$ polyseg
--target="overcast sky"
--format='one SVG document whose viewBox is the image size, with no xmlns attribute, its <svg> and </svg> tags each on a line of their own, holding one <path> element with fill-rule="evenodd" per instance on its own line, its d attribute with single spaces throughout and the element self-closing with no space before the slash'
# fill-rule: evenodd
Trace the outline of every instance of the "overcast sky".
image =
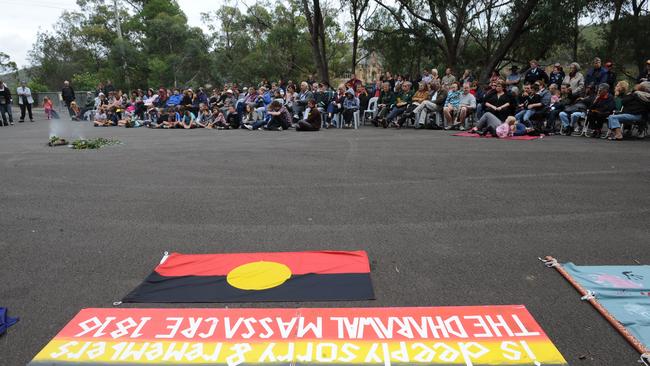
<svg viewBox="0 0 650 366">
<path fill-rule="evenodd" d="M 10 55 L 11 59 L 17 63 L 19 67 L 28 66 L 28 53 L 36 39 L 39 29 L 46 30 L 51 28 L 64 10 L 78 10 L 75 0 L 0 0 L 0 6 L 3 16 L 0 22 L 0 51 Z M 190 26 L 200 26 L 200 13 L 217 9 L 225 2 L 222 0 L 177 0 L 188 18 Z"/>
</svg>

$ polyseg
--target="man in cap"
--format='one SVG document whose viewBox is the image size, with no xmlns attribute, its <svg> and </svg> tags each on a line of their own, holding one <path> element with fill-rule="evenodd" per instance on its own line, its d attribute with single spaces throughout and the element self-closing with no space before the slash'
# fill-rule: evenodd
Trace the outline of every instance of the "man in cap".
<svg viewBox="0 0 650 366">
<path fill-rule="evenodd" d="M 638 76 L 637 81 L 639 83 L 646 82 L 650 81 L 650 59 L 648 59 L 645 64 L 645 70 L 639 74 L 639 78 Z"/>
<path fill-rule="evenodd" d="M 513 87 L 518 87 L 519 84 L 521 80 L 521 77 L 518 72 L 518 66 L 514 65 L 509 68 L 511 72 L 506 78 L 507 91 L 511 92 Z"/>
<path fill-rule="evenodd" d="M 595 87 L 603 83 L 607 83 L 607 70 L 603 66 L 600 58 L 596 57 L 593 61 L 592 67 L 588 71 L 585 78 L 585 85 L 591 85 Z"/>
<path fill-rule="evenodd" d="M 20 85 L 17 89 L 17 93 L 21 114 L 19 122 L 21 123 L 24 122 L 26 111 L 27 110 L 29 116 L 30 122 L 34 122 L 33 118 L 32 109 L 32 105 L 34 101 L 32 97 L 31 90 L 26 86 L 26 82 L 23 80 Z"/>
</svg>

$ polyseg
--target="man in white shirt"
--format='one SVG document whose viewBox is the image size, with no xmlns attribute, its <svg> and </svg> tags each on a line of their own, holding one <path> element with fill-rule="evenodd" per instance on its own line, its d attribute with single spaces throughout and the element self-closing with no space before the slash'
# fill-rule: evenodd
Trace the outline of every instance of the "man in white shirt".
<svg viewBox="0 0 650 366">
<path fill-rule="evenodd" d="M 22 123 L 24 122 L 26 111 L 27 109 L 30 120 L 30 122 L 34 122 L 33 118 L 32 109 L 32 105 L 34 101 L 32 97 L 30 88 L 26 87 L 26 81 L 21 81 L 20 85 L 17 89 L 17 93 L 19 105 L 20 106 L 21 114 L 19 122 Z"/>
</svg>

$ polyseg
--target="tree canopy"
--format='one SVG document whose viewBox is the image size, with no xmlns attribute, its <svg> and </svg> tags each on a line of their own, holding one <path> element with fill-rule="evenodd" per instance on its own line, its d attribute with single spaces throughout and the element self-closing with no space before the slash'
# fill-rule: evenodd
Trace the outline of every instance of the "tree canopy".
<svg viewBox="0 0 650 366">
<path fill-rule="evenodd" d="M 530 59 L 566 62 L 585 62 L 598 55 L 612 60 L 631 69 L 640 68 L 648 57 L 646 41 L 650 35 L 649 0 L 339 0 L 255 0 L 244 2 L 228 2 L 212 9 L 208 2 L 202 17 L 202 27 L 191 27 L 183 10 L 175 0 L 77 0 L 78 10 L 65 12 L 51 30 L 41 32 L 30 54 L 33 80 L 50 88 L 58 88 L 63 80 L 70 80 L 80 88 L 92 88 L 101 80 L 110 80 L 123 88 L 220 84 L 228 81 L 253 82 L 262 79 L 300 79 L 314 74 L 322 81 L 352 73 L 370 52 L 378 54 L 386 71 L 415 76 L 424 68 L 437 67 L 469 68 L 485 79 L 492 69 L 499 69 L 513 63 L 524 64 Z M 6 54 L 0 54 L 0 69 L 10 71 L 14 65 Z"/>
</svg>

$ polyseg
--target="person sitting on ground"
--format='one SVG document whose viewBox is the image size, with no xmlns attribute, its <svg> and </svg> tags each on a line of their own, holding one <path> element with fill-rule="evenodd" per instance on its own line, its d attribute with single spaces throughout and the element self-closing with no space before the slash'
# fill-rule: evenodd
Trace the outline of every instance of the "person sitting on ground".
<svg viewBox="0 0 650 366">
<path fill-rule="evenodd" d="M 351 88 L 346 91 L 345 96 L 342 103 L 342 114 L 344 126 L 347 128 L 351 127 L 354 120 L 354 115 L 359 109 L 360 105 L 359 100 L 355 95 L 354 90 Z"/>
<path fill-rule="evenodd" d="M 454 117 L 458 114 L 460 106 L 460 99 L 461 93 L 458 89 L 458 83 L 452 83 L 449 88 L 445 102 L 443 110 L 444 118 L 446 125 L 445 129 L 449 130 L 453 128 L 455 124 L 454 121 Z"/>
<path fill-rule="evenodd" d="M 398 123 L 400 127 L 403 126 L 407 119 L 415 117 L 415 110 L 422 103 L 429 99 L 429 92 L 427 84 L 421 81 L 418 85 L 418 89 L 412 98 L 411 102 L 408 106 L 406 110 L 399 119 Z M 420 128 L 419 124 L 415 124 L 414 128 Z"/>
<path fill-rule="evenodd" d="M 267 123 L 265 128 L 272 131 L 280 131 L 288 129 L 291 125 L 292 117 L 290 113 L 287 108 L 277 101 L 273 101 L 270 105 L 267 113 L 270 117 L 270 121 Z M 253 129 L 257 129 L 263 126 L 259 121 L 253 127 Z"/>
<path fill-rule="evenodd" d="M 199 106 L 199 110 L 196 116 L 196 124 L 201 128 L 206 128 L 211 129 L 213 121 L 212 117 L 212 113 L 209 109 L 207 104 L 201 103 Z M 217 109 L 219 108 L 215 106 Z"/>
<path fill-rule="evenodd" d="M 184 108 L 182 109 L 181 110 L 181 117 L 178 125 L 180 129 L 181 128 L 186 129 L 190 129 L 197 128 L 196 119 L 195 115 L 192 112 L 190 108 Z"/>
<path fill-rule="evenodd" d="M 392 108 L 386 118 L 386 120 L 391 126 L 396 128 L 400 128 L 402 126 L 397 122 L 397 118 L 405 112 L 408 106 L 411 102 L 414 94 L 411 90 L 411 83 L 406 81 L 400 84 L 401 88 L 400 92 L 396 94 L 395 98 L 395 102 Z"/>
<path fill-rule="evenodd" d="M 619 88 L 621 96 L 622 106 L 622 112 L 619 114 L 613 114 L 608 117 L 608 128 L 613 132 L 609 138 L 611 140 L 623 140 L 623 135 L 621 129 L 622 124 L 630 122 L 638 122 L 642 121 L 644 115 L 648 114 L 650 110 L 650 81 L 646 81 L 636 85 L 635 91 L 629 94 L 625 94 L 624 88 Z"/>
<path fill-rule="evenodd" d="M 72 120 L 74 121 L 78 121 L 82 119 L 81 110 L 77 104 L 76 101 L 72 101 L 70 104 L 70 115 Z"/>
<path fill-rule="evenodd" d="M 379 97 L 377 106 L 378 110 L 376 115 L 372 122 L 375 127 L 379 127 L 380 122 L 385 129 L 387 126 L 385 118 L 395 102 L 395 95 L 392 90 L 389 82 L 384 82 L 382 85 L 382 89 Z"/>
<path fill-rule="evenodd" d="M 600 84 L 607 82 L 607 76 L 608 72 L 602 65 L 600 57 L 596 57 L 593 61 L 592 68 L 589 69 L 585 77 L 585 84 L 590 85 L 594 87 L 594 89 L 598 88 Z"/>
<path fill-rule="evenodd" d="M 99 124 L 95 123 L 95 126 L 104 126 L 102 127 L 116 126 L 118 125 L 119 119 L 116 108 L 115 106 L 111 106 L 107 108 L 106 117 L 106 119 L 103 124 Z"/>
<path fill-rule="evenodd" d="M 212 112 L 209 118 L 209 122 L 206 128 L 210 129 L 215 128 L 219 130 L 228 129 L 230 128 L 230 126 L 226 119 L 226 118 L 221 109 L 215 106 L 212 110 Z"/>
<path fill-rule="evenodd" d="M 606 83 L 601 83 L 598 87 L 598 94 L 594 101 L 589 107 L 587 114 L 588 127 L 592 130 L 591 137 L 600 139 L 602 126 L 607 121 L 609 116 L 611 115 L 615 108 L 615 104 L 614 99 L 609 92 L 609 85 Z"/>
<path fill-rule="evenodd" d="M 425 126 L 426 122 L 427 113 L 434 112 L 432 113 L 436 113 L 441 112 L 447 96 L 446 88 L 439 85 L 441 84 L 431 83 L 431 91 L 432 91 L 430 99 L 424 100 L 415 108 L 413 112 L 416 117 L 417 125 L 420 127 Z M 433 122 L 431 128 L 438 128 L 438 126 Z"/>
<path fill-rule="evenodd" d="M 321 114 L 314 99 L 308 100 L 308 107 L 309 111 L 306 120 L 300 120 L 297 124 L 296 131 L 319 131 L 321 127 Z"/>
<path fill-rule="evenodd" d="M 237 129 L 241 126 L 243 127 L 244 124 L 242 119 L 240 119 L 240 116 L 235 106 L 233 105 L 232 105 L 228 107 L 228 110 L 226 114 L 226 123 L 230 129 Z"/>
<path fill-rule="evenodd" d="M 94 119 L 94 126 L 99 127 L 105 126 L 107 122 L 107 108 L 106 106 L 102 106 L 95 114 Z"/>
<path fill-rule="evenodd" d="M 264 120 L 264 116 L 260 113 L 256 107 L 250 104 L 249 104 L 245 106 L 246 110 L 246 114 L 244 116 L 243 121 L 244 127 L 249 128 L 246 126 L 251 126 L 261 120 Z"/>
<path fill-rule="evenodd" d="M 470 132 L 479 134 L 481 136 L 485 136 L 489 134 L 493 137 L 507 137 L 510 131 L 510 126 L 516 124 L 516 119 L 512 116 L 507 116 L 504 122 L 499 118 L 490 112 L 485 112 L 481 118 L 478 121 L 476 126 L 470 130 Z M 506 133 L 503 133 L 499 136 L 498 131 L 502 125 L 506 124 L 507 128 Z"/>
</svg>

